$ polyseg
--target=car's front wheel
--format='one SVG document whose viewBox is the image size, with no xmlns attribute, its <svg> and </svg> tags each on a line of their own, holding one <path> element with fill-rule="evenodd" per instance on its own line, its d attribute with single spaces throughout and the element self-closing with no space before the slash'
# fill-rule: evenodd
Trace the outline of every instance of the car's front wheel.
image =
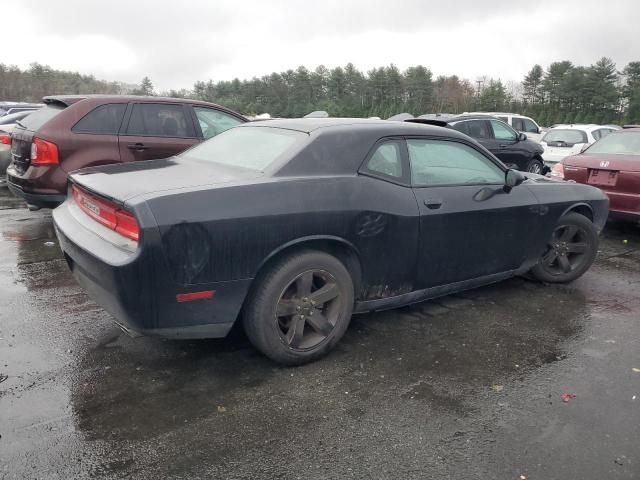
<svg viewBox="0 0 640 480">
<path fill-rule="evenodd" d="M 297 365 L 313 361 L 329 352 L 345 333 L 351 317 L 354 300 L 353 282 L 347 268 L 336 258 L 320 251 L 304 251 L 282 258 L 259 275 L 244 310 L 243 321 L 245 332 L 254 346 L 271 359 L 286 365 Z"/>
<path fill-rule="evenodd" d="M 537 159 L 534 158 L 528 163 L 527 168 L 527 172 L 541 175 L 543 171 L 543 165 L 541 161 Z"/>
<path fill-rule="evenodd" d="M 598 242 L 597 230 L 589 219 L 582 215 L 574 212 L 570 212 L 560 218 L 538 262 L 531 271 L 534 277 L 542 281 L 553 283 L 565 283 L 575 280 L 586 272 L 593 262 L 597 254 Z"/>
</svg>

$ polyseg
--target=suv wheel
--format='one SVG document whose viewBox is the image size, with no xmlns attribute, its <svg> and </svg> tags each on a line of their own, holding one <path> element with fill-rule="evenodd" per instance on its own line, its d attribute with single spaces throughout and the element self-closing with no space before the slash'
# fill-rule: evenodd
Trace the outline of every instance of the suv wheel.
<svg viewBox="0 0 640 480">
<path fill-rule="evenodd" d="M 541 175 L 543 170 L 543 165 L 541 161 L 537 159 L 533 158 L 528 164 L 526 170 L 527 172 Z"/>
</svg>

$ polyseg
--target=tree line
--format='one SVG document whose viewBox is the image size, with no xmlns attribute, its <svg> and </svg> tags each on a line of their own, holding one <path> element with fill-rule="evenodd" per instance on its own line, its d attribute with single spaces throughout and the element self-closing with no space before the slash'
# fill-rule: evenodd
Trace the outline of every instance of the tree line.
<svg viewBox="0 0 640 480">
<path fill-rule="evenodd" d="M 331 116 L 378 117 L 385 118 L 401 112 L 408 112 L 417 115 L 428 113 L 459 113 L 467 111 L 511 111 L 530 115 L 543 125 L 558 123 L 640 123 L 640 62 L 630 62 L 620 72 L 611 58 L 603 58 L 589 66 L 578 66 L 569 61 L 553 62 L 545 69 L 539 65 L 534 65 L 521 82 L 504 83 L 501 79 L 485 77 L 473 81 L 455 76 L 434 76 L 429 68 L 420 65 L 401 70 L 394 65 L 375 68 L 363 73 L 351 63 L 331 69 L 321 66 L 311 70 L 304 67 L 245 80 L 217 81 L 197 81 L 191 89 L 172 90 L 156 92 L 150 79 L 146 76 L 138 86 L 98 80 L 92 76 L 56 70 L 34 63 L 26 70 L 0 64 L 0 100 L 38 101 L 43 95 L 58 94 L 113 93 L 156 94 L 214 102 L 249 115 L 267 112 L 276 117 L 298 117 L 315 110 L 326 110 Z"/>
</svg>

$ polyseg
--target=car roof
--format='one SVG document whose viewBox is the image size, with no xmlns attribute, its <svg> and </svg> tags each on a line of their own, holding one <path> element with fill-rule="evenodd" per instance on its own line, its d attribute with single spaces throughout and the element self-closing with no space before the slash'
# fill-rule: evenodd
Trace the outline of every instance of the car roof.
<svg viewBox="0 0 640 480">
<path fill-rule="evenodd" d="M 454 130 L 437 126 L 410 122 L 355 118 L 297 118 L 295 119 L 277 119 L 251 122 L 240 126 L 240 128 L 261 127 L 268 127 L 294 130 L 306 133 L 312 133 L 320 130 L 367 131 L 377 130 L 384 135 L 425 135 L 448 136 L 459 138 L 466 138 L 465 136 Z"/>
<path fill-rule="evenodd" d="M 563 130 L 579 130 L 583 131 L 590 132 L 603 128 L 614 129 L 610 126 L 595 124 L 559 124 L 548 130 L 550 131 L 562 129 Z"/>
<path fill-rule="evenodd" d="M 123 102 L 133 102 L 131 101 L 146 103 L 181 103 L 214 107 L 239 115 L 241 115 L 223 106 L 208 102 L 198 100 L 190 99 L 168 97 L 152 96 L 122 95 L 92 94 L 85 95 L 55 95 L 42 97 L 45 104 L 52 104 L 56 103 L 68 106 L 83 100 L 90 99 L 100 101 L 118 100 Z"/>
</svg>

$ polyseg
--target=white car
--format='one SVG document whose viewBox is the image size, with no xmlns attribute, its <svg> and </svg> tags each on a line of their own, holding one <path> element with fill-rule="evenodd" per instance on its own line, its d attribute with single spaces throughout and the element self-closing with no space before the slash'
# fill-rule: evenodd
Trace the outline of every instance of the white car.
<svg viewBox="0 0 640 480">
<path fill-rule="evenodd" d="M 540 126 L 532 118 L 514 113 L 494 112 L 471 112 L 470 115 L 490 115 L 496 117 L 511 126 L 516 131 L 527 134 L 527 139 L 539 143 L 543 134 Z"/>
<path fill-rule="evenodd" d="M 557 125 L 552 128 L 542 137 L 541 144 L 544 149 L 543 155 L 543 160 L 547 163 L 552 165 L 558 163 L 566 157 L 580 153 L 585 147 L 594 143 L 601 138 L 619 129 L 613 126 L 604 126 L 592 124 L 585 125 L 574 124 L 572 125 Z"/>
</svg>

